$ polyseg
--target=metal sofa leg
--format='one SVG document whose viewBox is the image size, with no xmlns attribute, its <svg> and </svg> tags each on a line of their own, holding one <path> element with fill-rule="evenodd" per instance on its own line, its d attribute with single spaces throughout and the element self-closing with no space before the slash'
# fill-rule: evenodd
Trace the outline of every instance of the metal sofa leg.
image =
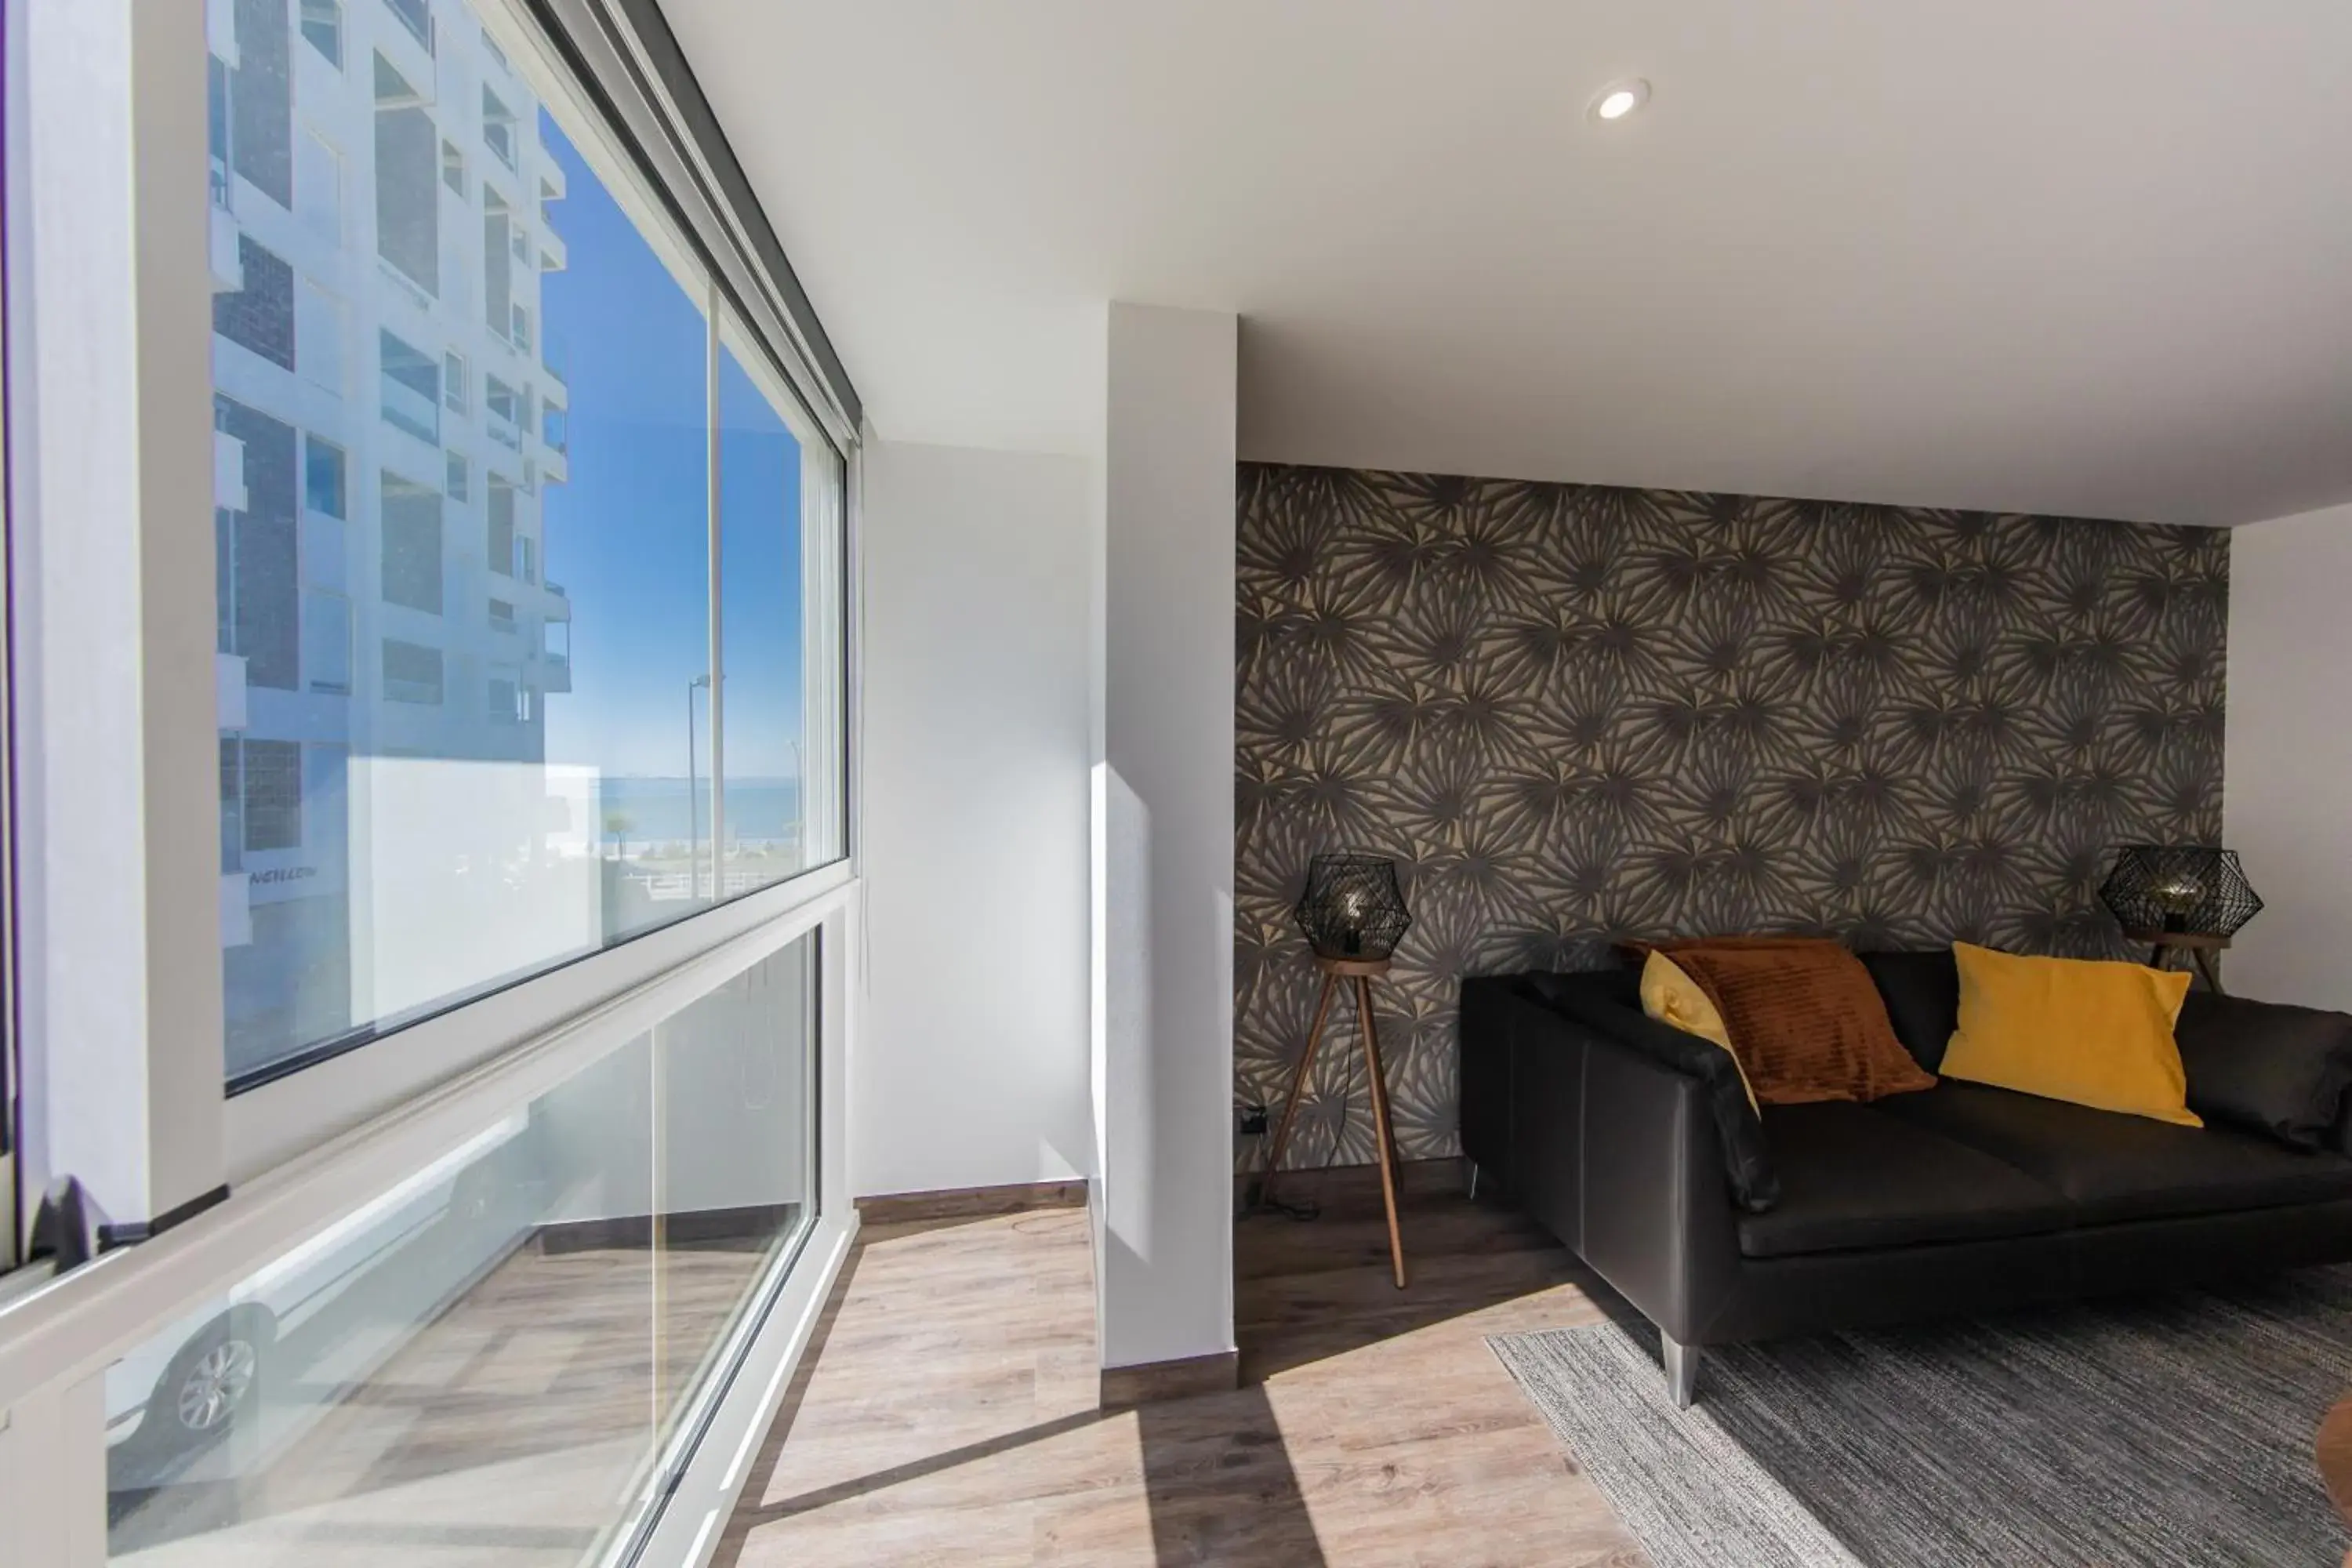
<svg viewBox="0 0 2352 1568">
<path fill-rule="evenodd" d="M 1661 1333 L 1664 1371 L 1669 1394 L 1676 1409 L 1689 1409 L 1693 1403 L 1702 1352 L 1696 1347 L 1685 1344 Z"/>
</svg>

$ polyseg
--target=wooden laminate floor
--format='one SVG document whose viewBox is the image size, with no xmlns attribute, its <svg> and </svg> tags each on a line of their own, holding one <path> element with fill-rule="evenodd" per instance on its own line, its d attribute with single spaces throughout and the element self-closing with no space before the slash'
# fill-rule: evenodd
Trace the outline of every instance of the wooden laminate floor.
<svg viewBox="0 0 2352 1568">
<path fill-rule="evenodd" d="M 867 1228 L 800 1378 L 764 1447 L 717 1560 L 730 1568 L 920 1563 L 1590 1565 L 1642 1563 L 1643 1556 L 1483 1343 L 1486 1333 L 1593 1321 L 1601 1288 L 1546 1236 L 1508 1212 L 1467 1202 L 1449 1162 L 1412 1168 L 1404 1225 L 1413 1282 L 1401 1294 L 1391 1285 L 1377 1180 L 1368 1169 L 1286 1179 L 1285 1198 L 1319 1197 L 1324 1216 L 1310 1223 L 1253 1216 L 1236 1226 L 1236 1310 L 1242 1388 L 1108 1415 L 1097 1411 L 1090 1248 L 1083 1209 Z"/>
</svg>

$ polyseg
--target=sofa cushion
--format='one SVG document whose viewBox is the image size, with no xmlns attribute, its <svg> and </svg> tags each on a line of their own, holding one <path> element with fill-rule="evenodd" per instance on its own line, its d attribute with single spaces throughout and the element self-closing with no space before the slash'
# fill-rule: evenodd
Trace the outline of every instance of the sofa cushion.
<svg viewBox="0 0 2352 1568">
<path fill-rule="evenodd" d="M 2352 1015 L 2193 991 L 2184 1002 L 2174 1033 L 2186 1074 L 2188 1105 L 2207 1118 L 2261 1132 L 2299 1148 L 2317 1149 L 2334 1127 L 2352 1082 Z"/>
<path fill-rule="evenodd" d="M 1861 952 L 1857 955 L 1879 990 L 1896 1037 L 1921 1067 L 1931 1073 L 1938 1070 L 1950 1038 L 1957 1027 L 1959 989 L 1957 963 L 1949 946 L 1927 952 Z"/>
<path fill-rule="evenodd" d="M 1931 1088 L 1934 1079 L 1920 1068 L 1895 1037 L 1883 1001 L 1864 968 L 1844 946 L 1828 940 L 1787 940 L 1772 943 L 1675 944 L 1668 953 L 1674 963 L 1704 990 L 1719 1013 L 1748 1084 L 1762 1103 L 1864 1101 Z"/>
<path fill-rule="evenodd" d="M 2069 1224 L 2069 1205 L 2059 1193 L 1996 1157 L 1885 1113 L 1884 1107 L 1940 1093 L 1933 1089 L 1870 1104 L 1833 1101 L 1764 1108 L 1763 1125 L 1781 1188 L 1780 1202 L 1769 1213 L 1741 1215 L 1738 1223 L 1742 1253 L 1759 1258 L 2012 1237 L 2057 1231 Z"/>
<path fill-rule="evenodd" d="M 2314 1202 L 2352 1195 L 2352 1160 L 2332 1153 L 2293 1150 L 2265 1137 L 2221 1125 L 2195 1129 L 1991 1087 L 1948 1080 L 1927 1093 L 1882 1102 L 1876 1109 L 1890 1120 L 1977 1150 L 2040 1180 L 2063 1195 L 2080 1224 L 2098 1224 Z"/>
<path fill-rule="evenodd" d="M 1941 1075 L 2190 1127 L 2202 1127 L 2202 1120 L 2186 1105 L 2186 1079 L 2173 1030 L 2190 977 L 2132 963 L 2013 954 L 1956 941 L 1953 946 L 1961 985 L 1958 1026 L 1940 1067 Z"/>
</svg>

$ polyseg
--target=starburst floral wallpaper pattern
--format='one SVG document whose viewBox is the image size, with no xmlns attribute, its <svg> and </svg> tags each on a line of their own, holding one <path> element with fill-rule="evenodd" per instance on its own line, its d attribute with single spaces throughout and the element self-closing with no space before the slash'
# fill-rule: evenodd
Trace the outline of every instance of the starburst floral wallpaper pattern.
<svg viewBox="0 0 2352 1568">
<path fill-rule="evenodd" d="M 1790 931 L 1838 933 L 1860 946 L 1924 948 L 1959 937 L 2021 951 L 2104 956 L 2126 951 L 2095 891 L 2121 842 L 2219 842 L 2229 542 L 2223 530 L 1244 464 L 1238 485 L 1236 1096 L 1279 1109 L 1308 1026 L 1317 981 L 1290 914 L 1313 851 L 1345 848 L 1394 857 L 1414 915 L 1376 1013 L 1406 1158 L 1455 1152 L 1455 1008 L 1464 974 L 1609 964 L 1616 937 Z M 1340 1014 L 1292 1139 L 1293 1164 L 1369 1162 L 1371 1124 L 1352 1017 Z"/>
</svg>

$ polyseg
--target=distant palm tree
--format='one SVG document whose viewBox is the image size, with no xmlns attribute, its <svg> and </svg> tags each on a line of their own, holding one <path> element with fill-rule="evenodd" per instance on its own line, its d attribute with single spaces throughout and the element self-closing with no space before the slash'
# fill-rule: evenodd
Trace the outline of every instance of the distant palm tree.
<svg viewBox="0 0 2352 1568">
<path fill-rule="evenodd" d="M 616 812 L 606 816 L 604 825 L 606 831 L 616 842 L 619 858 L 625 858 L 626 836 L 635 826 L 634 820 L 625 813 Z"/>
</svg>

